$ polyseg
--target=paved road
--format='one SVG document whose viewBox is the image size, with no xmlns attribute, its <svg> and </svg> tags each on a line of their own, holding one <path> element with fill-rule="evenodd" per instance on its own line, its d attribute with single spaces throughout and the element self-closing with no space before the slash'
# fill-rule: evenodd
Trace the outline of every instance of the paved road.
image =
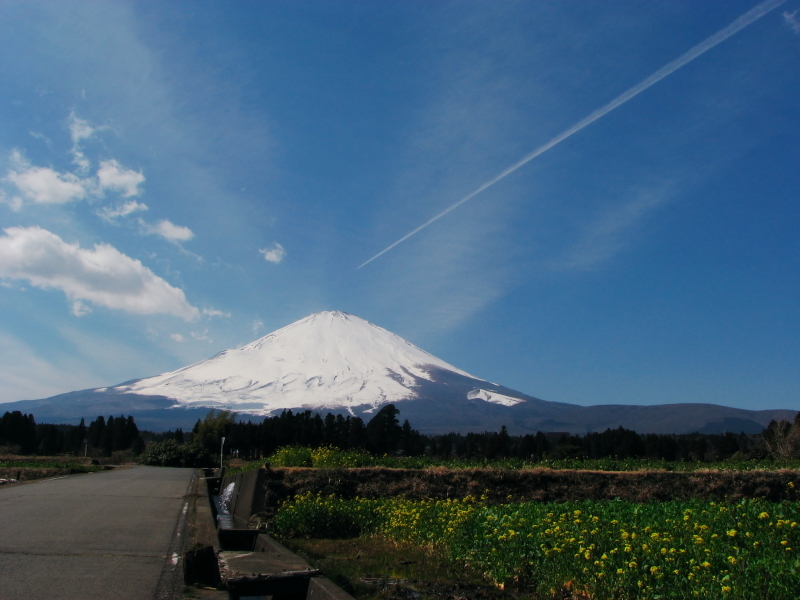
<svg viewBox="0 0 800 600">
<path fill-rule="evenodd" d="M 194 470 L 150 467 L 137 467 L 92 474 L 75 475 L 60 479 L 0 487 L 0 598 L 7 600 L 67 599 L 72 600 L 150 600 L 156 597 L 168 597 L 164 590 L 171 585 L 171 555 L 177 548 L 178 534 L 184 523 L 181 517 Z"/>
</svg>

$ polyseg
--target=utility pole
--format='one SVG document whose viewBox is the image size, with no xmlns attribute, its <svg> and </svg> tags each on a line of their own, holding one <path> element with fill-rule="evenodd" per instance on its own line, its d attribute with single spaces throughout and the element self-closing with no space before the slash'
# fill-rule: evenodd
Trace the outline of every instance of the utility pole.
<svg viewBox="0 0 800 600">
<path fill-rule="evenodd" d="M 85 452 L 84 456 L 86 459 L 88 452 L 88 439 L 84 439 L 83 441 L 85 446 Z"/>
<path fill-rule="evenodd" d="M 224 454 L 223 453 L 224 447 L 225 437 L 222 437 L 221 440 L 220 462 L 220 474 L 222 473 L 223 463 L 223 458 Z"/>
</svg>

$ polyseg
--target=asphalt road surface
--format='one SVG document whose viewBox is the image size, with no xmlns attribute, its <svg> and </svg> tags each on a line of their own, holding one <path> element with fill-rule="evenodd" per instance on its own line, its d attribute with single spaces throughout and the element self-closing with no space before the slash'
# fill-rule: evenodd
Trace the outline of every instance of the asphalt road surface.
<svg viewBox="0 0 800 600">
<path fill-rule="evenodd" d="M 186 498 L 195 470 L 149 467 L 135 467 L 92 474 L 74 475 L 58 479 L 0 487 L 0 598 L 7 600 L 67 599 L 72 600 L 130 600 L 168 598 L 174 595 L 181 566 L 174 559 L 181 551 L 180 542 L 184 533 Z"/>
</svg>

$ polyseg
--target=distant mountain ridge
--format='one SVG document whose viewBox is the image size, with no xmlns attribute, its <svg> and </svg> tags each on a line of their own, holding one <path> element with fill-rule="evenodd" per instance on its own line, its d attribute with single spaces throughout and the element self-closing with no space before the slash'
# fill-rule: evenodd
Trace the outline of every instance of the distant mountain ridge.
<svg viewBox="0 0 800 600">
<path fill-rule="evenodd" d="M 77 423 L 78 419 L 118 413 L 133 414 L 142 428 L 159 429 L 190 426 L 211 408 L 233 410 L 246 418 L 258 419 L 287 409 L 352 414 L 367 420 L 382 406 L 393 402 L 416 429 L 426 434 L 496 430 L 505 424 L 511 434 L 557 431 L 583 433 L 621 426 L 642 433 L 720 433 L 726 431 L 753 433 L 760 431 L 773 419 L 792 419 L 797 411 L 771 410 L 754 411 L 707 404 L 677 404 L 646 406 L 614 405 L 583 406 L 545 401 L 478 378 L 443 361 L 390 332 L 351 314 L 334 311 L 315 313 L 237 349 L 226 350 L 209 359 L 175 371 L 110 387 L 72 392 L 45 399 L 0 404 L 0 413 L 13 409 L 34 414 L 39 422 Z"/>
</svg>

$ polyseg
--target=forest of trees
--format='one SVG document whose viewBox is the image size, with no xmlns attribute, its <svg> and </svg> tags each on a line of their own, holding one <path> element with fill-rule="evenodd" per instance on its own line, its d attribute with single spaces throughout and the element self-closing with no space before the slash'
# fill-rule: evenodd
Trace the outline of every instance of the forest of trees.
<svg viewBox="0 0 800 600">
<path fill-rule="evenodd" d="M 367 424 L 359 417 L 328 414 L 323 418 L 319 413 L 283 411 L 279 416 L 265 418 L 261 423 L 235 423 L 230 428 L 226 442 L 232 450 L 237 450 L 242 457 L 257 458 L 267 456 L 282 446 L 297 445 L 315 448 L 328 445 L 344 449 L 357 448 L 364 449 L 379 455 L 399 452 L 406 455 L 422 455 L 426 446 L 426 438 L 413 429 L 407 419 L 401 426 L 398 417 L 399 411 L 392 403 L 378 411 Z"/>
<path fill-rule="evenodd" d="M 0 422 L 0 447 L 5 447 L 8 451 L 21 454 L 57 455 L 63 454 L 101 456 L 109 456 L 115 451 L 131 449 L 136 455 L 144 449 L 144 441 L 132 416 L 107 417 L 99 416 L 87 426 L 84 419 L 77 425 L 37 424 L 33 414 L 24 414 L 19 411 L 5 412 Z"/>
<path fill-rule="evenodd" d="M 324 417 L 310 411 L 299 412 L 285 411 L 280 415 L 266 418 L 261 422 L 239 422 L 228 425 L 226 445 L 230 451 L 237 451 L 242 458 L 264 458 L 280 447 L 290 445 L 314 447 L 329 445 L 345 449 L 360 448 L 376 454 L 395 454 L 409 456 L 428 455 L 441 458 L 487 459 L 514 458 L 533 460 L 568 458 L 648 458 L 672 461 L 715 461 L 732 457 L 755 458 L 800 456 L 800 416 L 794 423 L 771 424 L 764 434 L 727 433 L 723 434 L 642 434 L 622 428 L 577 435 L 552 432 L 512 436 L 504 426 L 499 432 L 436 435 L 426 436 L 413 429 L 407 420 L 401 426 L 398 417 L 400 411 L 392 404 L 383 407 L 366 425 L 359 417 L 328 414 Z M 782 440 L 793 436 L 793 445 Z"/>
<path fill-rule="evenodd" d="M 512 436 L 504 426 L 499 432 L 436 435 L 426 436 L 413 429 L 408 420 L 399 423 L 400 410 L 391 403 L 381 409 L 366 423 L 360 417 L 328 414 L 324 417 L 310 411 L 297 412 L 287 411 L 259 422 L 237 422 L 235 414 L 228 411 L 212 411 L 189 432 L 178 429 L 161 433 L 140 432 L 132 417 L 98 417 L 87 426 L 83 419 L 79 425 L 36 424 L 34 417 L 17 411 L 5 413 L 0 421 L 0 446 L 17 453 L 50 455 L 61 454 L 83 455 L 86 441 L 91 456 L 110 456 L 114 451 L 131 449 L 134 454 L 141 454 L 147 442 L 171 455 L 160 462 L 194 465 L 210 461 L 212 456 L 219 456 L 221 438 L 226 437 L 225 451 L 247 459 L 265 458 L 281 447 L 295 445 L 316 448 L 322 446 L 363 449 L 378 455 L 430 456 L 441 458 L 485 459 L 516 458 L 531 460 L 570 458 L 648 458 L 672 461 L 717 461 L 735 456 L 743 458 L 800 458 L 800 412 L 794 422 L 772 422 L 763 434 L 641 434 L 622 428 L 578 435 L 552 432 Z"/>
</svg>

